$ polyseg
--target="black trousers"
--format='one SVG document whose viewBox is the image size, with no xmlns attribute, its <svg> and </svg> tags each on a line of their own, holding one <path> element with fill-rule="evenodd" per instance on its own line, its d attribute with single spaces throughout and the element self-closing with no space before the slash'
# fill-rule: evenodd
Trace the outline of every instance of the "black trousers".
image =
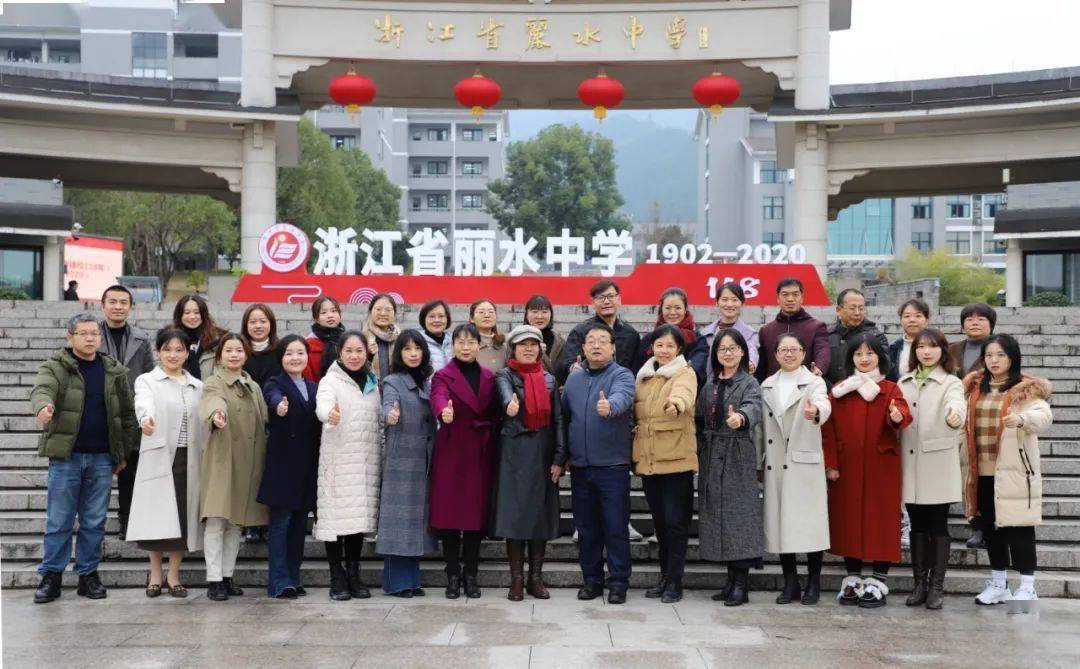
<svg viewBox="0 0 1080 669">
<path fill-rule="evenodd" d="M 947 522 L 950 504 L 905 504 L 911 524 L 911 533 L 919 533 L 931 536 L 948 536 Z"/>
<path fill-rule="evenodd" d="M 125 468 L 117 474 L 119 514 L 120 521 L 126 535 L 126 527 L 130 512 L 131 507 L 136 473 L 138 465 L 138 450 L 128 455 Z"/>
<path fill-rule="evenodd" d="M 484 533 L 480 531 L 442 530 L 441 536 L 444 559 L 446 563 L 445 570 L 448 576 L 462 576 L 461 560 L 464 562 L 464 574 L 473 576 L 477 575 L 481 543 Z"/>
<path fill-rule="evenodd" d="M 845 568 L 848 574 L 861 574 L 863 569 L 864 561 L 858 558 L 844 557 Z M 890 568 L 890 562 L 876 561 L 872 563 L 872 573 L 875 575 L 887 576 Z"/>
<path fill-rule="evenodd" d="M 1006 571 L 1010 565 L 1010 556 L 1012 567 L 1022 575 L 1033 575 L 1037 566 L 1035 528 L 1031 526 L 1017 527 L 995 527 L 996 517 L 994 499 L 994 476 L 979 476 L 977 493 L 979 515 L 977 520 L 987 540 L 989 557 L 992 569 L 998 571 Z"/>
<path fill-rule="evenodd" d="M 658 540 L 661 571 L 670 580 L 681 582 L 683 577 L 691 519 L 693 510 L 693 471 L 667 474 L 657 474 L 642 476 L 644 493 L 652 515 Z"/>
<path fill-rule="evenodd" d="M 347 562 L 358 561 L 361 559 L 364 538 L 362 533 L 356 533 L 354 534 L 338 536 L 337 540 L 332 542 L 324 542 L 328 561 L 332 564 L 337 564 L 341 562 L 343 557 Z"/>
</svg>

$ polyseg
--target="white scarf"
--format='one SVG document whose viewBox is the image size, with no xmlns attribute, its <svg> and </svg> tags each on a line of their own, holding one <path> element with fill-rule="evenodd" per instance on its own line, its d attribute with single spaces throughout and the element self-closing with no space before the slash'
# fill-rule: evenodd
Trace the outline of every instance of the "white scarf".
<svg viewBox="0 0 1080 669">
<path fill-rule="evenodd" d="M 879 382 L 884 378 L 877 368 L 868 373 L 856 371 L 852 376 L 835 385 L 832 390 L 834 397 L 841 397 L 853 391 L 857 391 L 867 402 L 872 401 L 880 392 Z"/>
<path fill-rule="evenodd" d="M 253 340 L 250 343 L 251 347 L 254 352 L 263 352 L 269 348 L 269 337 L 261 342 L 257 342 Z"/>
</svg>

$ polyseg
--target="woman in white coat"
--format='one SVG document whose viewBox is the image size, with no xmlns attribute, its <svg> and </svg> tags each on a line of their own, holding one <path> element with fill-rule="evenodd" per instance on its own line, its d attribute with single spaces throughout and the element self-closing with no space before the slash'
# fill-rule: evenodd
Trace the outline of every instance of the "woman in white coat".
<svg viewBox="0 0 1080 669">
<path fill-rule="evenodd" d="M 158 333 L 156 340 L 159 362 L 153 370 L 138 377 L 134 385 L 136 415 L 142 431 L 139 466 L 135 480 L 127 536 L 127 541 L 136 541 L 140 548 L 149 552 L 150 570 L 146 591 L 148 597 L 159 597 L 164 586 L 173 597 L 186 597 L 187 591 L 180 582 L 180 569 L 184 550 L 197 551 L 203 547 L 199 507 L 200 489 L 200 449 L 204 435 L 197 414 L 203 384 L 184 369 L 191 344 L 185 332 L 177 329 L 165 329 Z M 168 578 L 163 577 L 163 554 L 169 552 Z"/>
<path fill-rule="evenodd" d="M 316 396 L 316 415 L 323 425 L 317 480 L 317 520 L 313 532 L 316 539 L 325 542 L 331 577 L 330 599 L 370 598 L 370 590 L 361 583 L 359 564 L 365 534 L 377 531 L 383 449 L 383 430 L 380 394 L 377 378 L 371 370 L 366 336 L 358 330 L 347 330 L 338 339 L 338 357 L 330 366 L 320 382 Z"/>
<path fill-rule="evenodd" d="M 945 336 L 937 329 L 923 329 L 911 341 L 907 372 L 900 376 L 899 383 L 913 418 L 912 424 L 901 432 L 902 499 L 911 521 L 910 546 L 914 585 L 905 605 L 941 609 L 944 597 L 944 582 L 950 550 L 950 538 L 947 525 L 949 506 L 962 500 L 960 455 L 961 433 L 967 412 L 961 380 L 955 376 L 956 362 L 952 359 Z"/>
<path fill-rule="evenodd" d="M 807 553 L 809 576 L 800 602 L 806 605 L 816 604 L 820 597 L 820 575 L 824 551 L 830 547 L 826 479 L 822 446 L 821 425 L 829 418 L 831 407 L 824 381 L 804 367 L 805 344 L 796 334 L 781 335 L 777 343 L 775 353 L 780 369 L 761 384 L 765 407 L 764 426 L 764 526 L 767 551 L 779 554 L 784 574 L 784 587 L 776 602 L 784 605 L 799 599 L 801 590 L 796 571 L 796 553 Z"/>
</svg>

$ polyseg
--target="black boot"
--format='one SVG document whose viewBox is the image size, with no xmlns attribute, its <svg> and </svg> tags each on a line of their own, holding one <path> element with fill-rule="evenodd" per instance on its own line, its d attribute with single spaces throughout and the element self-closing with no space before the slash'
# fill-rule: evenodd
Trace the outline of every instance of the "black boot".
<svg viewBox="0 0 1080 669">
<path fill-rule="evenodd" d="M 666 604 L 675 603 L 681 601 L 683 594 L 681 579 L 671 578 L 666 581 L 664 590 L 662 596 L 661 601 Z"/>
<path fill-rule="evenodd" d="M 528 552 L 529 572 L 526 587 L 526 592 L 536 599 L 549 599 L 550 595 L 543 581 L 543 569 L 546 547 L 546 542 L 542 540 L 530 540 L 528 546 Z"/>
<path fill-rule="evenodd" d="M 464 589 L 466 597 L 470 599 L 480 598 L 482 593 L 478 585 L 476 574 L 464 574 Z"/>
<path fill-rule="evenodd" d="M 950 536 L 931 536 L 928 549 L 929 571 L 930 569 L 928 591 L 925 604 L 927 609 L 937 610 L 942 608 L 944 596 L 944 583 L 950 552 Z"/>
<path fill-rule="evenodd" d="M 329 596 L 331 600 L 340 601 L 346 601 L 352 598 L 349 589 L 346 573 L 340 561 L 329 561 L 330 575 L 330 587 Z"/>
<path fill-rule="evenodd" d="M 232 577 L 224 577 L 223 580 L 224 585 L 230 597 L 234 597 L 243 596 L 244 592 L 240 587 L 236 586 Z"/>
<path fill-rule="evenodd" d="M 103 599 L 107 597 L 107 591 L 101 582 L 97 571 L 96 570 L 88 574 L 79 576 L 78 582 L 77 595 L 91 599 Z"/>
<path fill-rule="evenodd" d="M 775 600 L 777 604 L 788 604 L 800 599 L 801 590 L 797 572 L 793 569 L 789 571 L 785 569 L 784 574 L 784 584 L 781 592 Z"/>
<path fill-rule="evenodd" d="M 360 576 L 359 560 L 350 560 L 346 562 L 346 575 L 347 587 L 351 598 L 366 599 L 371 597 L 369 588 L 363 585 Z"/>
<path fill-rule="evenodd" d="M 445 597 L 448 599 L 459 599 L 461 588 L 461 580 L 459 575 L 455 574 L 447 576 L 447 585 L 445 589 Z"/>
<path fill-rule="evenodd" d="M 525 546 L 525 540 L 520 540 L 507 539 L 506 542 L 510 573 L 510 585 L 507 597 L 509 601 L 522 601 L 524 597 L 525 578 L 524 574 Z"/>
<path fill-rule="evenodd" d="M 51 602 L 61 596 L 61 582 L 62 574 L 59 572 L 47 571 L 42 577 L 34 596 L 34 603 L 38 604 Z"/>
<path fill-rule="evenodd" d="M 807 583 L 802 595 L 801 602 L 804 605 L 815 605 L 819 602 L 820 596 L 820 572 L 811 572 L 808 576 Z"/>
<path fill-rule="evenodd" d="M 749 568 L 735 568 L 733 574 L 733 583 L 728 597 L 723 604 L 726 606 L 738 606 L 749 602 L 748 594 L 749 590 Z"/>
<path fill-rule="evenodd" d="M 721 601 L 726 602 L 730 597 L 735 583 L 734 578 L 735 570 L 736 568 L 729 565 L 727 569 L 727 580 L 721 592 L 712 595 L 711 599 L 714 601 Z"/>
<path fill-rule="evenodd" d="M 929 567 L 927 557 L 929 538 L 925 533 L 911 533 L 910 538 L 910 550 L 914 584 L 911 592 L 905 601 L 905 606 L 922 606 L 926 601 L 929 587 L 928 578 Z"/>
<path fill-rule="evenodd" d="M 966 543 L 966 546 L 971 549 L 987 549 L 988 547 L 982 527 L 981 527 L 979 518 L 973 518 L 969 523 L 972 528 L 972 533 Z"/>
<path fill-rule="evenodd" d="M 646 590 L 645 597 L 650 598 L 658 598 L 662 597 L 666 587 L 667 580 L 665 575 L 661 572 L 658 582 L 653 586 Z"/>
<path fill-rule="evenodd" d="M 222 581 L 213 581 L 208 582 L 207 593 L 207 599 L 211 601 L 226 601 L 229 597 L 227 589 Z"/>
</svg>

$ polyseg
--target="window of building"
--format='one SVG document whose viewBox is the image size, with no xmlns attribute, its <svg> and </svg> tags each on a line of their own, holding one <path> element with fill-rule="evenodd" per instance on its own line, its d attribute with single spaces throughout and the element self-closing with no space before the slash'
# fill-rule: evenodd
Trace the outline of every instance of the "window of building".
<svg viewBox="0 0 1080 669">
<path fill-rule="evenodd" d="M 422 173 L 423 164 L 416 162 L 411 164 L 411 172 L 413 176 L 420 176 Z"/>
<path fill-rule="evenodd" d="M 983 216 L 984 219 L 991 219 L 995 218 L 996 214 L 999 210 L 1004 208 L 1004 196 L 1001 194 L 991 194 L 982 196 Z"/>
<path fill-rule="evenodd" d="M 447 210 L 449 207 L 448 194 L 444 193 L 432 193 L 427 195 L 427 209 Z"/>
<path fill-rule="evenodd" d="M 1024 299 L 1040 292 L 1052 291 L 1064 293 L 1074 304 L 1080 301 L 1080 252 L 1025 253 L 1024 258 Z"/>
<path fill-rule="evenodd" d="M 461 175 L 483 175 L 483 165 L 482 161 L 463 161 L 461 165 Z"/>
<path fill-rule="evenodd" d="M 448 141 L 449 137 L 449 130 L 445 128 L 429 128 L 427 131 L 427 137 L 428 141 Z"/>
<path fill-rule="evenodd" d="M 43 299 L 43 254 L 40 248 L 9 246 L 2 246 L 0 250 L 0 286 L 20 289 L 26 292 L 30 299 L 39 300 Z M 52 296 L 53 300 L 60 296 Z"/>
<path fill-rule="evenodd" d="M 774 159 L 773 161 L 760 161 L 760 183 L 765 184 L 771 184 L 782 183 L 782 171 L 777 169 L 777 164 Z"/>
<path fill-rule="evenodd" d="M 415 211 L 421 209 L 422 198 L 419 196 L 413 196 L 411 199 L 411 209 Z"/>
<path fill-rule="evenodd" d="M 869 199 L 841 210 L 834 221 L 828 221 L 827 250 L 828 254 L 845 255 L 870 255 L 879 256 L 894 254 L 894 223 L 892 199 Z"/>
<path fill-rule="evenodd" d="M 352 135 L 331 135 L 331 142 L 334 149 L 353 149 L 356 145 L 356 137 Z"/>
<path fill-rule="evenodd" d="M 913 247 L 918 251 L 924 253 L 931 251 L 933 247 L 933 232 L 912 232 L 911 246 Z"/>
<path fill-rule="evenodd" d="M 957 195 L 955 196 L 949 196 L 946 202 L 946 213 L 948 218 L 956 219 L 963 218 L 971 218 L 971 196 Z"/>
<path fill-rule="evenodd" d="M 767 231 L 763 233 L 762 241 L 765 245 L 784 244 L 784 232 Z"/>
<path fill-rule="evenodd" d="M 971 255 L 971 233 L 966 231 L 962 232 L 950 231 L 946 233 L 946 248 L 948 253 L 956 255 Z"/>
<path fill-rule="evenodd" d="M 154 33 L 134 32 L 132 36 L 132 76 L 136 77 L 157 78 L 168 78 L 166 33 Z"/>
<path fill-rule="evenodd" d="M 483 195 L 479 193 L 473 194 L 462 194 L 461 199 L 461 209 L 478 209 L 483 207 Z"/>
<path fill-rule="evenodd" d="M 763 218 L 766 220 L 782 220 L 784 217 L 784 200 L 783 196 L 765 196 L 763 199 Z"/>
<path fill-rule="evenodd" d="M 464 128 L 462 131 L 462 141 L 479 142 L 483 140 L 483 130 L 480 128 Z"/>
<path fill-rule="evenodd" d="M 175 33 L 174 38 L 174 56 L 188 58 L 218 58 L 218 34 L 203 34 Z"/>
<path fill-rule="evenodd" d="M 498 141 L 498 134 L 494 132 L 488 134 L 488 139 L 490 142 L 494 142 Z"/>
<path fill-rule="evenodd" d="M 412 131 L 412 141 L 421 141 L 423 138 L 423 134 L 421 130 L 417 129 Z"/>
<path fill-rule="evenodd" d="M 994 231 L 983 231 L 983 254 L 1002 254 L 1006 253 L 1007 243 L 1003 240 L 994 240 Z"/>
<path fill-rule="evenodd" d="M 428 161 L 427 166 L 427 174 L 430 176 L 440 176 L 448 174 L 448 165 L 447 161 Z"/>
<path fill-rule="evenodd" d="M 912 219 L 925 220 L 932 218 L 932 199 L 929 197 L 919 197 L 913 199 L 912 206 Z"/>
</svg>

